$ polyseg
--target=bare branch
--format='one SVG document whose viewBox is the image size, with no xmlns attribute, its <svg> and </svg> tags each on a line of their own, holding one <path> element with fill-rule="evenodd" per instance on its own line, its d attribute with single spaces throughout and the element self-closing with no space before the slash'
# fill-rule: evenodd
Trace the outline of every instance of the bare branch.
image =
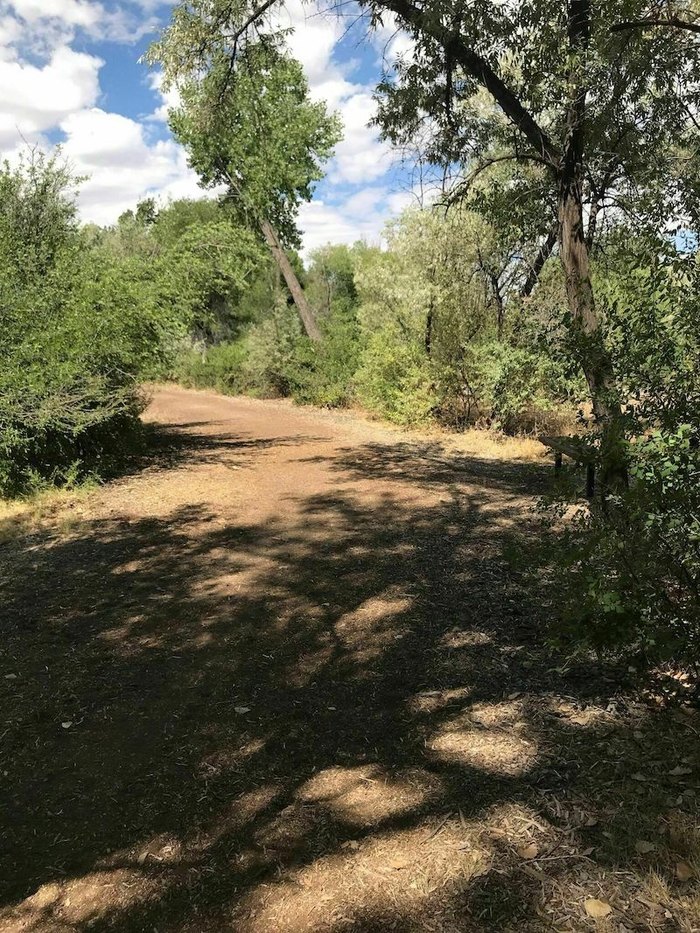
<svg viewBox="0 0 700 933">
<path fill-rule="evenodd" d="M 558 226 L 555 224 L 548 234 L 532 264 L 529 269 L 527 277 L 523 285 L 520 290 L 520 297 L 524 299 L 530 297 L 535 288 L 538 283 L 540 274 L 547 261 L 552 255 L 558 239 Z"/>
<path fill-rule="evenodd" d="M 655 19 L 643 18 L 645 19 L 631 20 L 616 24 L 611 27 L 611 31 L 614 33 L 638 29 L 646 29 L 660 27 L 664 27 L 675 28 L 689 31 L 700 34 L 700 23 L 696 22 L 683 20 L 679 18 Z"/>
</svg>

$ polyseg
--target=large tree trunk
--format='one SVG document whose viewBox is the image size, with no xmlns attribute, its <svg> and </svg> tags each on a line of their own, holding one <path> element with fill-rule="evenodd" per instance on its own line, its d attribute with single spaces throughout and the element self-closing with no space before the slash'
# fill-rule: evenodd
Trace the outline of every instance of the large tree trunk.
<svg viewBox="0 0 700 933">
<path fill-rule="evenodd" d="M 601 432 L 600 471 L 600 487 L 604 504 L 608 492 L 623 489 L 628 482 L 621 406 L 611 359 L 604 342 L 591 279 L 589 248 L 584 223 L 583 194 L 584 158 L 588 87 L 587 55 L 590 39 L 592 15 L 592 0 L 568 0 L 568 32 L 573 68 L 570 78 L 572 90 L 566 113 L 566 128 L 565 143 L 558 172 L 558 208 L 560 251 L 573 330 L 573 336 L 590 393 L 594 414 Z"/>
<path fill-rule="evenodd" d="M 322 337 L 313 313 L 297 276 L 286 254 L 272 225 L 266 219 L 260 222 L 261 231 L 277 265 L 283 276 L 291 294 L 308 337 L 315 342 L 320 342 Z"/>
<path fill-rule="evenodd" d="M 596 309 L 590 271 L 590 256 L 585 234 L 581 184 L 576 172 L 561 181 L 559 199 L 559 232 L 561 261 L 565 275 L 568 303 L 581 364 L 589 388 L 594 415 L 601 429 L 601 493 L 622 488 L 627 484 L 627 475 L 621 407 L 610 357 L 604 345 L 599 316 Z"/>
</svg>

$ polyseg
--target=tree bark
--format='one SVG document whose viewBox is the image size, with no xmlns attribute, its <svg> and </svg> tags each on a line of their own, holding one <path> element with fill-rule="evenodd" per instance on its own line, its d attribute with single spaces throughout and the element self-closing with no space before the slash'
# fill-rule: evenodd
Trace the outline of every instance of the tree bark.
<svg viewBox="0 0 700 933">
<path fill-rule="evenodd" d="M 505 321 L 505 304 L 503 298 L 499 276 L 492 272 L 489 275 L 494 300 L 496 304 L 497 337 L 500 342 L 502 340 Z"/>
<path fill-rule="evenodd" d="M 571 184 L 562 183 L 559 202 L 561 260 L 565 275 L 568 302 L 582 367 L 588 385 L 595 418 L 601 429 L 601 453 L 600 487 L 602 494 L 626 488 L 628 481 L 621 407 L 610 358 L 604 345 L 590 275 L 590 259 L 584 231 L 584 216 L 580 184 L 575 181 Z"/>
<path fill-rule="evenodd" d="M 285 280 L 296 306 L 307 336 L 314 342 L 321 342 L 322 336 L 312 310 L 297 276 L 280 242 L 274 227 L 266 220 L 260 221 L 260 227 L 266 242 L 281 273 Z"/>
<path fill-rule="evenodd" d="M 621 405 L 617 391 L 612 362 L 604 344 L 600 319 L 595 302 L 590 269 L 590 256 L 584 221 L 583 194 L 585 132 L 588 90 L 586 70 L 586 55 L 590 39 L 592 0 L 568 0 L 568 37 L 575 70 L 570 78 L 572 89 L 566 112 L 566 139 L 558 175 L 558 209 L 560 252 L 573 328 L 582 367 L 589 389 L 594 414 L 601 431 L 601 490 L 605 502 L 605 493 L 627 486 L 627 473 Z"/>
</svg>

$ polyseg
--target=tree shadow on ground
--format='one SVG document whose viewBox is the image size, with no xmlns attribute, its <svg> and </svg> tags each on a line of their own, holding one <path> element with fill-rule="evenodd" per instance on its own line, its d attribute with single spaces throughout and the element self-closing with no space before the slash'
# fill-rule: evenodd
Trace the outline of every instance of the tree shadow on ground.
<svg viewBox="0 0 700 933">
<path fill-rule="evenodd" d="M 532 488 L 532 469 L 445 457 L 408 445 L 370 445 L 329 454 L 337 491 L 298 498 L 299 516 L 253 524 L 191 505 L 153 519 L 88 521 L 66 538 L 33 536 L 0 550 L 2 645 L 4 843 L 0 854 L 1 930 L 251 930 L 506 930 L 587 929 L 584 899 L 604 896 L 627 929 L 682 929 L 672 907 L 649 894 L 644 873 L 654 865 L 662 874 L 694 852 L 695 778 L 690 718 L 659 717 L 612 696 L 603 670 L 592 664 L 573 681 L 544 644 L 538 599 L 502 556 L 507 542 L 528 546 L 528 525 L 522 499 Z M 214 457 L 251 469 L 264 451 L 300 438 L 252 439 L 228 434 L 201 436 L 176 436 L 157 469 L 174 469 Z M 440 498 L 427 504 L 398 494 L 403 484 L 437 490 Z M 654 833 L 652 849 L 641 854 L 634 846 Z"/>
</svg>

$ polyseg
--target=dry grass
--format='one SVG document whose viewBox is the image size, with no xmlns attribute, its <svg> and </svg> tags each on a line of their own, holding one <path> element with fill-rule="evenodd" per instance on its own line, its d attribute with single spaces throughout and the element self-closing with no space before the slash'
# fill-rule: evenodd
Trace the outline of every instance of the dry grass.
<svg viewBox="0 0 700 933">
<path fill-rule="evenodd" d="M 519 436 L 513 437 L 490 431 L 472 429 L 460 435 L 451 436 L 447 443 L 448 449 L 486 459 L 532 462 L 541 462 L 547 458 L 548 451 L 535 437 Z"/>
<path fill-rule="evenodd" d="M 44 532 L 50 528 L 59 534 L 69 532 L 77 524 L 89 516 L 91 508 L 91 500 L 96 490 L 96 485 L 86 484 L 80 487 L 68 490 L 52 489 L 43 490 L 27 498 L 12 500 L 0 500 L 0 545 L 25 536 Z"/>
</svg>

